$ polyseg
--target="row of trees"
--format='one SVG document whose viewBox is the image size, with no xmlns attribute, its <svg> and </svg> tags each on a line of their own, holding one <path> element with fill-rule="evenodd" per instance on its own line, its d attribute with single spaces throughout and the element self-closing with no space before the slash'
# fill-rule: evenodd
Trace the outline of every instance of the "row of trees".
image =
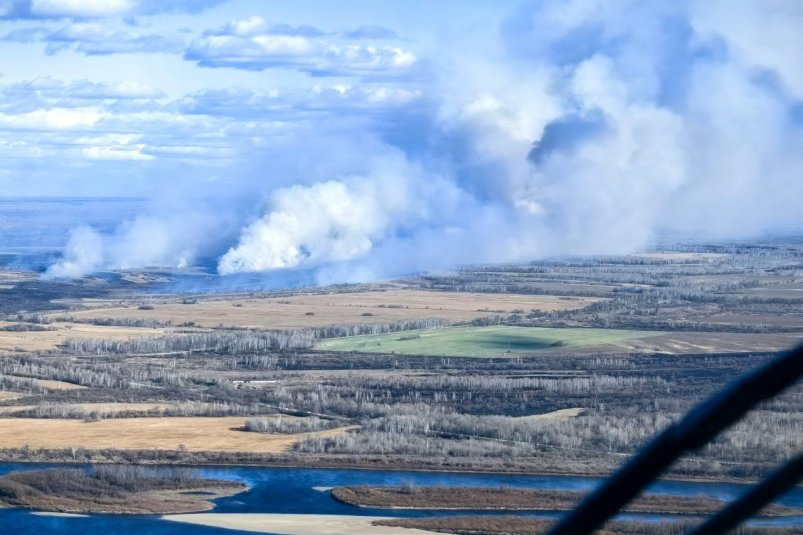
<svg viewBox="0 0 803 535">
<path fill-rule="evenodd" d="M 238 330 L 232 331 L 214 330 L 209 332 L 175 333 L 157 336 L 134 338 L 125 340 L 81 339 L 68 339 L 65 343 L 65 349 L 71 353 L 79 355 L 99 355 L 113 353 L 120 354 L 153 355 L 173 353 L 204 352 L 232 355 L 311 348 L 315 340 L 312 332 L 307 330 L 265 331 Z"/>
</svg>

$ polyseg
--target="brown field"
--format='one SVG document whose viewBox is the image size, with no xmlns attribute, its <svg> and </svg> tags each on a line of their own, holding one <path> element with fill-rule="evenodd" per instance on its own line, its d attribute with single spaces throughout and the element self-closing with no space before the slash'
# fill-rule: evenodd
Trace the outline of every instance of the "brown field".
<svg viewBox="0 0 803 535">
<path fill-rule="evenodd" d="M 749 288 L 741 290 L 737 293 L 753 297 L 790 299 L 795 300 L 803 300 L 803 282 L 793 282 L 779 283 L 773 280 L 772 283 L 753 288 Z"/>
<path fill-rule="evenodd" d="M 0 428 L 4 430 L 0 437 L 0 449 L 18 448 L 51 449 L 79 448 L 91 450 L 109 449 L 124 450 L 177 450 L 185 448 L 190 451 L 239 452 L 273 454 L 285 452 L 298 441 L 311 436 L 330 436 L 356 429 L 355 426 L 304 434 L 274 435 L 241 431 L 247 419 L 243 417 L 158 417 L 154 418 L 125 418 L 87 422 L 78 420 L 54 419 L 0 418 Z"/>
<path fill-rule="evenodd" d="M 603 345 L 578 348 L 579 352 L 590 353 L 600 352 L 607 353 L 614 352 L 651 353 L 686 354 L 741 352 L 773 352 L 785 350 L 795 346 L 800 343 L 802 336 L 798 333 L 777 333 L 767 334 L 745 333 L 678 332 L 668 333 L 657 336 L 637 339 L 631 339 Z"/>
<path fill-rule="evenodd" d="M 737 325 L 760 326 L 775 328 L 798 328 L 803 330 L 803 313 L 769 314 L 756 314 L 725 312 L 726 313 L 712 314 L 698 319 L 701 321 L 717 325 Z"/>
<path fill-rule="evenodd" d="M 458 293 L 395 289 L 383 291 L 366 291 L 346 293 L 311 294 L 274 298 L 203 300 L 195 304 L 172 303 L 152 305 L 154 310 L 140 310 L 135 304 L 129 307 L 113 306 L 111 302 L 83 301 L 83 306 L 93 306 L 90 310 L 70 312 L 72 316 L 79 318 L 131 318 L 170 321 L 175 324 L 191 322 L 204 327 L 230 326 L 267 329 L 298 328 L 343 324 L 391 322 L 406 319 L 424 319 L 435 318 L 456 321 L 465 321 L 496 314 L 510 314 L 517 310 L 529 311 L 535 309 L 545 311 L 580 309 L 601 299 L 598 298 L 500 294 Z"/>
<path fill-rule="evenodd" d="M 551 421 L 568 419 L 580 416 L 586 412 L 586 408 L 569 408 L 565 409 L 562 409 L 546 413 L 519 417 L 516 419 L 523 420 L 532 420 Z"/>
<path fill-rule="evenodd" d="M 40 331 L 16 332 L 0 331 L 0 352 L 15 352 L 44 351 L 53 350 L 70 338 L 117 340 L 124 340 L 135 337 L 161 335 L 170 332 L 174 329 L 155 328 L 144 328 L 109 326 L 99 326 L 87 324 L 63 323 L 59 322 L 46 326 L 54 330 Z M 0 328 L 13 324 L 9 322 L 0 322 Z"/>
<path fill-rule="evenodd" d="M 29 272 L 6 271 L 2 271 L 0 274 L 0 283 L 5 284 L 12 283 L 16 283 L 28 281 L 36 280 L 36 274 Z"/>
</svg>

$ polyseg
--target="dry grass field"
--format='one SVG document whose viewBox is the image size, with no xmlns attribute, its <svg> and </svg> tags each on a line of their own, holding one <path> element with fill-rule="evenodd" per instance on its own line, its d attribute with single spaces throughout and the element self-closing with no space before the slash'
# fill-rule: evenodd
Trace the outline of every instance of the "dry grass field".
<svg viewBox="0 0 803 535">
<path fill-rule="evenodd" d="M 343 293 L 297 295 L 279 298 L 237 298 L 214 300 L 202 300 L 194 304 L 172 303 L 154 304 L 152 310 L 143 310 L 135 305 L 119 307 L 119 302 L 107 302 L 96 300 L 81 301 L 82 306 L 92 307 L 88 310 L 69 312 L 75 318 L 131 318 L 170 321 L 176 325 L 188 322 L 205 327 L 228 326 L 269 329 L 300 328 L 343 324 L 392 322 L 407 319 L 424 319 L 435 318 L 456 321 L 466 321 L 485 316 L 533 310 L 556 311 L 579 309 L 599 300 L 599 298 L 501 294 L 457 293 L 394 289 L 385 291 L 367 291 Z"/>
<path fill-rule="evenodd" d="M 774 352 L 788 349 L 800 343 L 800 335 L 796 333 L 775 333 L 769 334 L 757 333 L 671 332 L 666 334 L 645 338 L 635 338 L 618 341 L 603 345 L 579 348 L 580 352 L 593 353 L 597 352 L 606 353 L 648 353 L 687 354 L 746 352 Z"/>
<path fill-rule="evenodd" d="M 311 433 L 274 435 L 241 431 L 247 418 L 239 417 L 160 417 L 154 418 L 125 418 L 86 422 L 80 420 L 50 419 L 0 418 L 0 449 L 29 447 L 36 449 L 54 449 L 77 448 L 93 450 L 107 449 L 126 450 L 177 450 L 185 448 L 189 451 L 244 452 L 270 454 L 283 453 L 300 440 L 313 436 L 331 436 L 354 429 L 349 427 Z"/>
<path fill-rule="evenodd" d="M 70 338 L 100 339 L 111 340 L 124 340 L 137 337 L 158 335 L 170 332 L 174 329 L 156 328 L 145 328 L 110 326 L 101 326 L 86 324 L 55 322 L 46 327 L 53 330 L 17 332 L 7 331 L 0 331 L 0 352 L 22 352 L 45 351 L 53 350 Z M 9 322 L 0 322 L 0 328 L 9 326 L 14 324 Z"/>
<path fill-rule="evenodd" d="M 0 284 L 7 285 L 12 285 L 17 283 L 36 280 L 36 274 L 30 272 L 10 271 L 0 271 Z"/>
<path fill-rule="evenodd" d="M 553 411 L 547 413 L 518 417 L 517 419 L 521 421 L 555 421 L 575 418 L 586 413 L 587 409 L 577 407 L 579 408 L 570 408 Z"/>
</svg>

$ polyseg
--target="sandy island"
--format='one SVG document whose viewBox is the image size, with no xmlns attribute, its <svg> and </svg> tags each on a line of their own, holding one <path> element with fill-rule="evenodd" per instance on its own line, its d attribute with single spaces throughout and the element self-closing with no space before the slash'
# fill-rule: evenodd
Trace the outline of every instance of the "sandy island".
<svg viewBox="0 0 803 535">
<path fill-rule="evenodd" d="M 163 516 L 164 520 L 189 524 L 259 533 L 267 533 L 281 535 L 432 535 L 432 532 L 409 528 L 374 526 L 372 522 L 385 519 L 385 517 L 378 517 L 339 515 L 260 514 L 227 514 L 205 513 L 203 514 L 171 515 Z"/>
</svg>

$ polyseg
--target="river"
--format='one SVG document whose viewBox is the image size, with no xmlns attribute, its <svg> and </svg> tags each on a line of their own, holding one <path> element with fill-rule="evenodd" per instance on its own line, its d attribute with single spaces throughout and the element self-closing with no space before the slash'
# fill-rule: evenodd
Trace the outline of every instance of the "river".
<svg viewBox="0 0 803 535">
<path fill-rule="evenodd" d="M 315 488 L 362 484 L 379 485 L 397 485 L 408 481 L 417 485 L 507 486 L 538 489 L 589 490 L 600 482 L 599 478 L 582 477 L 486 474 L 293 468 L 226 467 L 203 467 L 196 470 L 205 476 L 243 481 L 251 487 L 248 492 L 216 501 L 215 513 L 263 513 L 359 515 L 380 516 L 426 516 L 446 513 L 353 508 L 335 501 L 328 492 Z M 243 532 L 165 522 L 156 516 L 124 516 L 96 515 L 85 518 L 71 518 L 39 516 L 23 509 L 0 509 L 0 533 L 43 535 L 71 533 L 128 535 L 133 534 L 163 535 L 210 534 L 231 534 Z M 743 484 L 667 481 L 658 481 L 650 490 L 656 493 L 688 496 L 700 494 L 730 501 L 749 488 Z M 797 487 L 778 502 L 783 505 L 803 507 L 803 489 Z M 759 521 L 768 525 L 803 526 L 803 517 L 787 517 Z M 0 475 L 14 471 L 41 468 L 41 465 L 12 464 L 0 464 Z M 669 519 L 668 515 L 622 515 L 622 519 L 657 521 Z M 548 512 L 540 516 L 555 516 Z"/>
</svg>

